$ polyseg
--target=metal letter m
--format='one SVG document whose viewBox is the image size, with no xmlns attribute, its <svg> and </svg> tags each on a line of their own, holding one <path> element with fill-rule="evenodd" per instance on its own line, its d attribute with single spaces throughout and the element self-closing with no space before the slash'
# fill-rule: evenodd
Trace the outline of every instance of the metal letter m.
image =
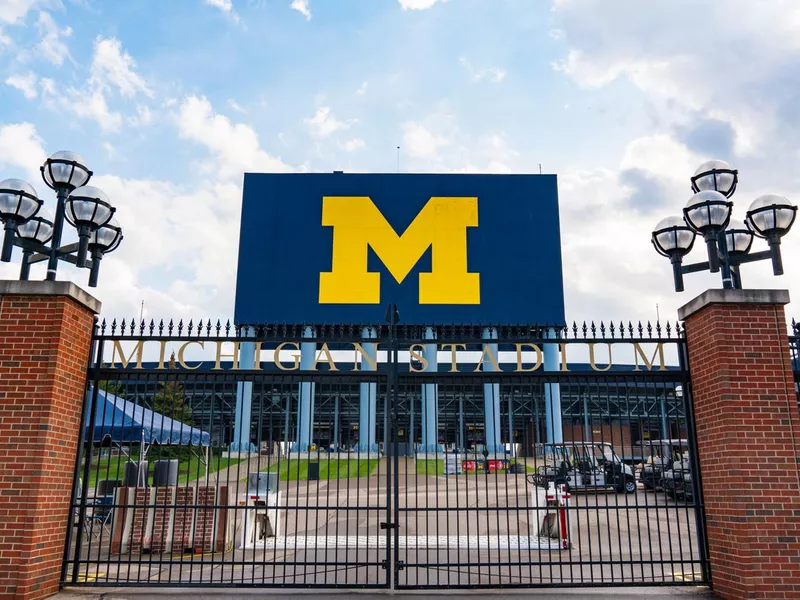
<svg viewBox="0 0 800 600">
<path fill-rule="evenodd" d="M 332 267 L 330 272 L 320 272 L 319 304 L 380 304 L 380 273 L 367 272 L 368 246 L 372 249 L 398 283 L 402 282 L 430 246 L 432 254 L 432 272 L 419 274 L 419 304 L 480 304 L 480 274 L 467 272 L 467 227 L 478 227 L 477 197 L 431 197 L 402 235 L 398 235 L 369 197 L 323 197 L 322 225 L 333 227 Z"/>
</svg>

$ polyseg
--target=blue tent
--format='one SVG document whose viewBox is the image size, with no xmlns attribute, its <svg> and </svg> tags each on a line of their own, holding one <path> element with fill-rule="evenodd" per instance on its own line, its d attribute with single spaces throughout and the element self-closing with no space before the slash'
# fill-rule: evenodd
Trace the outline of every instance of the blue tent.
<svg viewBox="0 0 800 600">
<path fill-rule="evenodd" d="M 107 440 L 117 443 L 125 443 L 166 444 L 204 446 L 210 446 L 210 434 L 102 390 L 98 390 L 95 414 L 93 441 L 97 443 Z M 85 438 L 89 435 L 91 413 L 86 416 L 85 427 Z M 94 390 L 90 389 L 87 396 L 90 402 Z"/>
</svg>

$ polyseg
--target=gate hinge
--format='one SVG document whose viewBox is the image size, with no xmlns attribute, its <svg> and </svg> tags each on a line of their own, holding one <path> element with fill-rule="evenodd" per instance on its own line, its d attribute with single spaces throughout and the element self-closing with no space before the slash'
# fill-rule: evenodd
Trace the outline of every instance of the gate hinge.
<svg viewBox="0 0 800 600">
<path fill-rule="evenodd" d="M 380 528 L 381 530 L 392 529 L 396 529 L 397 527 L 398 526 L 394 523 L 390 523 L 382 522 L 380 524 Z"/>
<path fill-rule="evenodd" d="M 400 560 L 401 561 L 397 561 L 397 570 L 399 571 L 404 569 L 404 561 Z"/>
<path fill-rule="evenodd" d="M 388 566 L 388 562 L 387 560 L 383 560 L 382 562 L 381 560 L 381 567 L 383 570 L 387 570 Z"/>
</svg>

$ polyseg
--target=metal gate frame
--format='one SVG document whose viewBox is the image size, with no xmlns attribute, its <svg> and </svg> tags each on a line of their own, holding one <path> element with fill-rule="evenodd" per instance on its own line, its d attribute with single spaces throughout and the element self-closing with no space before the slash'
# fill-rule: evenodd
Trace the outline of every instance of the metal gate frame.
<svg viewBox="0 0 800 600">
<path fill-rule="evenodd" d="M 210 388 L 212 394 L 227 394 L 239 383 L 248 383 L 261 389 L 277 385 L 280 398 L 289 398 L 298 384 L 311 382 L 319 386 L 345 386 L 363 382 L 366 377 L 379 387 L 379 406 L 383 407 L 383 424 L 381 438 L 385 449 L 393 449 L 385 460 L 378 461 L 379 480 L 385 487 L 386 502 L 377 508 L 384 515 L 380 531 L 386 542 L 376 549 L 381 560 L 369 564 L 380 568 L 380 575 L 371 581 L 331 582 L 325 574 L 319 582 L 316 575 L 287 581 L 285 567 L 283 581 L 278 581 L 273 571 L 272 582 L 244 580 L 245 567 L 267 565 L 266 560 L 219 560 L 213 554 L 210 559 L 180 558 L 177 564 L 179 574 L 176 582 L 172 574 L 162 581 L 140 581 L 142 566 L 162 568 L 165 563 L 162 557 L 137 557 L 138 574 L 131 580 L 129 571 L 126 580 L 111 580 L 91 575 L 90 566 L 97 574 L 102 565 L 111 565 L 113 561 L 92 556 L 92 532 L 85 536 L 84 526 L 95 508 L 89 492 L 90 486 L 78 486 L 79 477 L 89 482 L 90 463 L 84 460 L 83 442 L 76 455 L 72 510 L 73 519 L 77 517 L 78 527 L 73 536 L 73 527 L 69 527 L 62 570 L 62 583 L 66 585 L 126 585 L 197 586 L 218 585 L 282 587 L 306 587 L 429 589 L 469 587 L 539 587 L 621 585 L 671 585 L 709 583 L 711 579 L 706 546 L 701 482 L 699 469 L 693 467 L 691 485 L 693 499 L 677 505 L 689 519 L 689 508 L 694 510 L 693 522 L 686 526 L 694 529 L 698 551 L 690 550 L 688 559 L 682 546 L 677 551 L 677 559 L 673 559 L 672 538 L 669 533 L 670 557 L 649 561 L 654 565 L 662 565 L 662 580 L 649 580 L 632 575 L 614 575 L 612 571 L 623 563 L 632 569 L 634 565 L 643 565 L 648 561 L 631 558 L 626 561 L 615 561 L 603 556 L 565 560 L 562 552 L 555 559 L 545 558 L 540 550 L 535 559 L 529 551 L 526 565 L 540 569 L 539 580 L 508 576 L 507 580 L 488 577 L 488 582 L 451 577 L 444 583 L 437 577 L 402 578 L 412 568 L 430 573 L 433 568 L 428 562 L 423 566 L 407 560 L 408 548 L 401 548 L 401 537 L 409 522 L 407 497 L 401 493 L 401 468 L 398 431 L 403 415 L 399 409 L 401 396 L 407 388 L 419 389 L 423 381 L 467 387 L 488 384 L 506 386 L 520 384 L 524 386 L 565 384 L 581 379 L 598 390 L 612 381 L 648 386 L 681 384 L 683 391 L 683 407 L 691 465 L 698 465 L 685 338 L 679 326 L 635 327 L 629 324 L 574 327 L 557 331 L 555 339 L 547 336 L 546 328 L 524 327 L 499 327 L 501 343 L 561 344 L 565 347 L 611 344 L 667 344 L 677 349 L 679 368 L 666 373 L 646 369 L 635 374 L 595 369 L 592 357 L 592 370 L 580 373 L 538 370 L 532 373 L 491 372 L 469 373 L 429 373 L 399 372 L 405 367 L 399 356 L 413 345 L 425 342 L 418 327 L 399 328 L 396 311 L 389 308 L 388 326 L 380 326 L 377 342 L 389 347 L 388 361 L 375 372 L 355 372 L 298 371 L 290 373 L 245 370 L 219 372 L 207 371 L 196 373 L 170 364 L 169 368 L 137 368 L 123 372 L 125 381 L 131 381 L 138 394 L 133 402 L 144 403 L 158 386 L 190 384 Z M 105 363 L 104 348 L 105 344 L 149 342 L 211 343 L 255 341 L 274 345 L 287 341 L 304 342 L 302 326 L 275 326 L 257 328 L 254 336 L 239 328 L 226 327 L 223 334 L 220 324 L 200 323 L 194 329 L 191 322 L 185 328 L 181 321 L 177 327 L 131 322 L 126 329 L 124 320 L 118 329 L 115 322 L 109 329 L 104 322 L 96 328 L 92 344 L 93 352 L 87 374 L 87 397 L 84 407 L 84 422 L 90 423 L 85 437 L 93 440 L 100 385 L 120 384 L 122 371 Z M 213 579 L 185 580 L 179 575 L 187 565 L 200 570 L 228 565 L 241 567 L 242 579 Z M 437 342 L 466 344 L 472 351 L 485 343 L 479 328 L 440 328 L 443 335 Z M 517 559 L 503 558 L 497 549 L 499 560 L 492 562 L 492 552 L 478 561 L 458 559 L 447 563 L 447 568 L 470 569 L 494 568 L 501 572 L 519 564 Z M 323 327 L 314 342 L 334 345 L 361 339 L 359 328 L 349 326 Z M 615 515 L 643 512 L 648 519 L 654 509 L 667 510 L 658 498 L 654 502 L 613 509 L 599 505 L 575 507 L 576 514 L 581 515 L 600 510 Z M 363 566 L 359 561 L 338 560 L 338 552 L 336 561 L 320 560 L 315 556 L 302 561 L 275 563 L 283 566 L 348 568 Z M 671 579 L 663 573 L 663 564 L 693 564 L 688 574 L 677 574 Z M 502 507 L 498 503 L 497 512 L 504 510 L 507 521 L 513 515 L 519 520 L 531 507 L 527 505 Z M 509 434 L 517 414 L 510 408 L 506 417 Z M 595 577 L 593 567 L 609 568 L 612 575 Z M 447 548 L 447 554 L 469 552 L 459 541 L 455 548 Z M 115 508 L 135 511 L 138 505 L 116 502 Z M 146 507 L 154 511 L 168 508 L 167 504 L 155 502 Z M 189 507 L 196 510 L 209 507 L 196 500 Z M 292 403 L 287 399 L 286 422 L 288 427 Z M 470 512 L 456 509 L 453 514 L 457 517 Z M 550 578 L 542 577 L 541 572 L 550 569 Z M 302 510 L 320 510 L 320 506 L 309 506 Z M 587 564 L 591 568 L 588 576 L 582 570 Z M 611 495 L 606 492 L 602 497 L 605 503 Z M 638 540 L 640 547 L 643 539 L 640 529 Z M 534 468 L 541 466 L 534 457 Z M 117 566 L 125 561 L 117 557 Z M 345 510 L 358 509 L 348 505 Z M 381 474 L 380 462 L 385 464 Z"/>
</svg>

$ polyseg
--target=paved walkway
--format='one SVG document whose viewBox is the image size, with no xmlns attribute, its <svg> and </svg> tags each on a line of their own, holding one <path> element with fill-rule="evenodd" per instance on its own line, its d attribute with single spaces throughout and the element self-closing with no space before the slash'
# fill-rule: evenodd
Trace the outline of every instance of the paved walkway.
<svg viewBox="0 0 800 600">
<path fill-rule="evenodd" d="M 401 598 L 411 600 L 441 600 L 445 597 L 479 598 L 489 596 L 519 600 L 540 600 L 558 597 L 570 600 L 612 599 L 617 600 L 665 600 L 675 598 L 706 600 L 717 598 L 706 588 L 682 587 L 644 587 L 640 588 L 554 589 L 526 590 L 487 590 L 459 591 L 445 590 L 435 593 L 362 593 L 298 589 L 294 593 L 272 589 L 254 589 L 248 588 L 221 590 L 197 589 L 154 589 L 138 588 L 124 589 L 104 588 L 88 593 L 84 589 L 63 591 L 53 598 L 60 600 L 140 600 L 151 597 L 160 600 L 191 600 L 214 599 L 225 600 L 244 597 L 264 597 L 270 600 L 297 600 L 301 598 L 313 598 L 317 600 L 385 600 L 389 598 Z"/>
</svg>

